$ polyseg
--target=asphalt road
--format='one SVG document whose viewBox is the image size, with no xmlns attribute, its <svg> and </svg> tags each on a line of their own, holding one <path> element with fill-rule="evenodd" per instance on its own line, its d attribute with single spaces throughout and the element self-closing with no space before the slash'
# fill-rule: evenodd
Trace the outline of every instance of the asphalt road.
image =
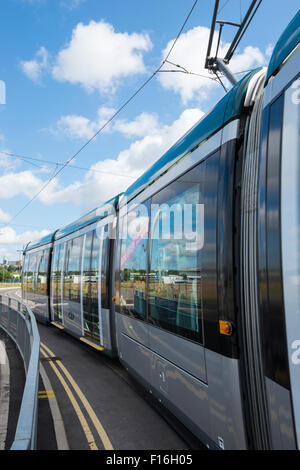
<svg viewBox="0 0 300 470">
<path fill-rule="evenodd" d="M 183 441 L 171 427 L 141 395 L 128 375 L 118 362 L 106 358 L 99 352 L 95 351 L 54 327 L 39 325 L 42 351 L 41 361 L 50 380 L 61 412 L 68 443 L 71 449 L 79 449 L 150 450 L 176 449 L 181 450 L 187 449 L 187 445 Z"/>
</svg>

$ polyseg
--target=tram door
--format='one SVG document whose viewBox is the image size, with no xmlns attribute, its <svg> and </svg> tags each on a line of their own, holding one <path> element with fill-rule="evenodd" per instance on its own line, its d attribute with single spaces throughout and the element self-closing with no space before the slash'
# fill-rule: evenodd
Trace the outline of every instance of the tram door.
<svg viewBox="0 0 300 470">
<path fill-rule="evenodd" d="M 62 243 L 58 245 L 55 245 L 53 252 L 53 264 L 51 276 L 51 318 L 53 322 L 63 325 L 63 310 L 62 312 L 63 304 L 62 297 L 63 291 L 62 289 L 63 271 L 64 258 L 65 244 Z"/>
<path fill-rule="evenodd" d="M 85 235 L 84 248 L 82 266 L 82 304 L 83 332 L 85 337 L 95 343 L 102 345 L 103 341 L 102 320 L 102 301 L 105 294 L 105 289 L 103 289 L 103 274 L 106 270 L 106 250 L 107 238 L 103 225 L 90 232 Z"/>
<path fill-rule="evenodd" d="M 95 230 L 85 234 L 82 273 L 82 306 L 83 324 L 84 336 L 88 339 L 100 345 L 99 323 L 98 306 L 98 299 L 99 255 L 99 240 Z"/>
</svg>

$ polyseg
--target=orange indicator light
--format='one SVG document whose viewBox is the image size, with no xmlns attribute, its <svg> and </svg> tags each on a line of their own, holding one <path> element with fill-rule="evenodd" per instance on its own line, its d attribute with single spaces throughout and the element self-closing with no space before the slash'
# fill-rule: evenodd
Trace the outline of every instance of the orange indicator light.
<svg viewBox="0 0 300 470">
<path fill-rule="evenodd" d="M 227 321 L 219 321 L 219 325 L 220 333 L 221 334 L 228 336 L 231 336 L 233 332 L 233 328 L 231 323 Z"/>
</svg>

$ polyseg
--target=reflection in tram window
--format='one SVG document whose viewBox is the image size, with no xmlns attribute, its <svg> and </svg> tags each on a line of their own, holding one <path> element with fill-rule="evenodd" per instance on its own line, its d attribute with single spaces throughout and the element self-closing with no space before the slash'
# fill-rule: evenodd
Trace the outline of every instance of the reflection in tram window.
<svg viewBox="0 0 300 470">
<path fill-rule="evenodd" d="M 25 267 L 26 271 L 24 272 L 23 279 L 24 286 L 23 287 L 24 293 L 26 300 L 29 304 L 30 308 L 34 310 L 36 314 L 45 318 L 48 318 L 48 286 L 47 281 L 49 257 L 49 249 L 41 249 L 27 256 L 25 260 Z"/>
<path fill-rule="evenodd" d="M 54 247 L 53 254 L 53 263 L 51 276 L 52 290 L 52 296 L 53 320 L 56 321 L 62 322 L 63 318 L 62 317 L 62 292 L 61 288 L 62 276 L 63 261 L 64 253 L 64 244 L 59 244 Z"/>
<path fill-rule="evenodd" d="M 83 326 L 85 336 L 89 338 L 96 343 L 100 343 L 99 307 L 98 298 L 99 286 L 101 295 L 100 308 L 103 307 L 107 308 L 108 278 L 107 274 L 109 254 L 109 240 L 105 231 L 103 238 L 101 230 L 95 230 L 86 234 L 83 257 L 83 279 L 82 294 L 83 316 Z M 101 279 L 99 279 L 99 271 L 101 271 Z M 98 285 L 101 281 L 101 286 Z M 100 261 L 101 266 L 98 265 Z"/>
<path fill-rule="evenodd" d="M 120 308 L 122 313 L 142 319 L 146 319 L 146 297 L 145 299 L 146 287 L 147 259 L 148 233 L 149 223 L 149 204 L 145 204 L 128 213 L 124 218 L 122 222 L 122 239 L 120 269 Z"/>
<path fill-rule="evenodd" d="M 76 328 L 80 323 L 81 313 L 81 301 L 80 297 L 81 277 L 81 262 L 82 246 L 83 236 L 67 241 L 66 248 L 64 270 L 64 284 L 63 288 L 64 306 L 64 319 L 70 323 Z"/>
<path fill-rule="evenodd" d="M 203 306 L 209 280 L 207 261 L 211 252 L 216 250 L 215 242 L 216 238 L 216 197 L 209 199 L 211 191 L 217 195 L 217 179 L 218 157 L 213 156 L 195 168 L 161 191 L 152 198 L 151 223 L 151 245 L 148 295 L 149 309 L 149 321 L 162 328 L 201 343 L 203 342 L 202 320 L 203 316 Z"/>
<path fill-rule="evenodd" d="M 95 231 L 93 231 L 86 234 L 83 259 L 83 286 L 82 290 L 83 300 L 83 327 L 85 336 L 98 343 L 99 343 L 99 327 L 98 304 L 98 283 L 99 261 L 99 240 Z"/>
<path fill-rule="evenodd" d="M 29 257 L 29 255 L 26 255 L 24 258 L 23 264 L 22 277 L 22 297 L 25 302 L 27 301 L 27 292 L 28 288 L 27 283 Z"/>
<path fill-rule="evenodd" d="M 34 294 L 36 279 L 37 259 L 37 254 L 31 254 L 29 258 L 28 270 L 27 277 L 27 283 L 28 301 L 33 301 L 34 299 Z"/>
<path fill-rule="evenodd" d="M 45 250 L 41 252 L 41 255 L 38 268 L 37 281 L 37 292 L 38 294 L 47 295 L 47 275 L 49 255 L 49 250 Z"/>
<path fill-rule="evenodd" d="M 98 292 L 99 270 L 99 261 L 100 245 L 102 244 L 102 240 L 97 236 L 97 231 L 93 231 L 93 240 L 91 252 L 90 275 L 90 283 L 91 289 L 90 293 L 91 297 L 91 309 L 92 321 L 97 339 L 99 335 L 99 326 L 98 303 Z"/>
<path fill-rule="evenodd" d="M 105 231 L 103 239 L 101 263 L 101 306 L 104 308 L 109 308 L 109 301 L 108 297 L 109 293 L 108 291 L 109 273 L 109 239 L 107 231 L 106 233 Z"/>
</svg>

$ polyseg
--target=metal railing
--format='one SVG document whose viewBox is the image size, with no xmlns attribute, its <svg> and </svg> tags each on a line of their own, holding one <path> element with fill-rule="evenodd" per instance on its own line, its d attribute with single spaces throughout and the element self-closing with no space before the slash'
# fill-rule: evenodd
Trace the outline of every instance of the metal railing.
<svg viewBox="0 0 300 470">
<path fill-rule="evenodd" d="M 20 300 L 9 296 L 0 294 L 0 326 L 12 339 L 16 344 L 23 359 L 26 375 L 26 379 L 15 437 L 11 450 L 34 450 L 36 447 L 37 423 L 37 410 L 39 377 L 39 358 L 40 338 L 35 318 L 29 307 Z"/>
</svg>

